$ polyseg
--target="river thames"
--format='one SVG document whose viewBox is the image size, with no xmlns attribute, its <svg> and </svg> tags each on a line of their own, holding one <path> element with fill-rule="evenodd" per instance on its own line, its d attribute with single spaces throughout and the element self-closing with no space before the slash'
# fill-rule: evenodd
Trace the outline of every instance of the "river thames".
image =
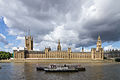
<svg viewBox="0 0 120 80">
<path fill-rule="evenodd" d="M 1 65 L 2 69 L 0 69 L 0 80 L 120 80 L 120 64 L 118 63 L 81 63 L 84 67 L 85 65 L 86 71 L 84 72 L 71 72 L 73 73 L 65 72 L 66 73 L 61 72 L 53 73 L 49 73 L 42 71 L 36 71 L 36 67 L 37 65 L 44 66 L 49 64 L 37 63 L 0 63 L 0 67 Z"/>
</svg>

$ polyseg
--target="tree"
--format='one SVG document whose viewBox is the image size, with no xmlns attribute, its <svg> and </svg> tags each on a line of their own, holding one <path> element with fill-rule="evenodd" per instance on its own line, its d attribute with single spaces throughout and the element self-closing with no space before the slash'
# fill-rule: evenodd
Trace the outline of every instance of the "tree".
<svg viewBox="0 0 120 80">
<path fill-rule="evenodd" d="M 9 52 L 0 51 L 0 60 L 3 59 L 10 59 L 11 56 Z"/>
</svg>

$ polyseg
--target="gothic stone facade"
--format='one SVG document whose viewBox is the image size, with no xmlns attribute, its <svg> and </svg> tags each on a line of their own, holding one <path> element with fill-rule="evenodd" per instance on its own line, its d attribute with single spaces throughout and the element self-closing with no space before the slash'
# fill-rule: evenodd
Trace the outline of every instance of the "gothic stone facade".
<svg viewBox="0 0 120 80">
<path fill-rule="evenodd" d="M 70 47 L 69 49 L 68 47 L 68 50 L 64 51 L 61 50 L 60 39 L 58 42 L 57 51 L 51 51 L 51 48 L 45 48 L 45 50 L 43 51 L 34 51 L 33 48 L 33 37 L 29 36 L 28 36 L 26 37 L 25 38 L 25 45 L 26 49 L 25 50 L 21 50 L 17 51 L 19 50 L 14 50 L 14 58 L 17 59 L 86 59 L 99 60 L 103 60 L 104 56 L 104 51 L 101 45 L 102 43 L 99 35 L 99 38 L 98 36 L 97 46 L 96 48 L 92 48 L 91 51 L 92 52 L 84 52 L 84 50 L 82 47 L 82 52 L 72 52 Z"/>
</svg>

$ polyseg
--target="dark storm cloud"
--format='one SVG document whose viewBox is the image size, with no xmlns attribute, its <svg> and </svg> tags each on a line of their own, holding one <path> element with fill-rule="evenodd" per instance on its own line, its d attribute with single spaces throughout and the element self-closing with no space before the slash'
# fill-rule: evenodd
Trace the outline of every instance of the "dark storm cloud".
<svg viewBox="0 0 120 80">
<path fill-rule="evenodd" d="M 119 41 L 120 39 L 120 34 L 119 36 L 120 32 L 120 16 L 119 16 L 115 18 L 114 17 L 120 13 L 117 13 L 112 15 L 106 17 L 106 18 L 98 20 L 94 20 L 90 21 L 86 24 L 85 24 L 84 28 L 86 29 L 93 39 L 97 39 L 96 38 L 99 34 L 102 38 L 103 42 L 108 41 L 108 42 L 113 41 Z"/>
<path fill-rule="evenodd" d="M 96 16 L 93 17 L 89 19 L 89 16 L 88 18 L 85 22 L 83 25 L 82 23 L 82 25 L 87 32 L 85 32 L 86 35 L 89 34 L 88 36 L 92 38 L 93 40 L 97 40 L 98 35 L 100 35 L 102 40 L 102 42 L 115 42 L 120 40 L 120 34 L 119 36 L 120 32 L 120 12 L 119 7 L 120 1 L 118 0 L 115 2 L 112 0 L 105 2 L 104 5 L 100 3 L 99 3 L 95 5 L 96 7 L 96 11 L 98 8 L 99 13 L 96 15 L 99 17 L 95 18 Z M 92 45 L 96 43 L 95 41 L 88 41 L 87 45 L 81 44 L 81 43 L 76 45 L 76 47 L 83 46 L 88 46 Z M 99 10 L 100 8 L 100 12 Z M 97 6 L 98 5 L 100 6 Z"/>
<path fill-rule="evenodd" d="M 30 10 L 29 15 L 30 16 L 31 16 L 39 20 L 44 23 L 47 22 L 47 23 L 53 21 L 57 23 L 57 24 L 64 23 L 65 23 L 66 19 L 65 18 L 66 14 L 69 13 L 74 15 L 75 14 L 81 10 L 81 2 L 83 1 L 79 0 L 73 0 L 75 1 L 70 0 L 37 0 L 33 2 L 33 0 L 21 0 L 28 10 L 29 12 Z M 74 18 L 73 16 L 72 18 Z"/>
</svg>

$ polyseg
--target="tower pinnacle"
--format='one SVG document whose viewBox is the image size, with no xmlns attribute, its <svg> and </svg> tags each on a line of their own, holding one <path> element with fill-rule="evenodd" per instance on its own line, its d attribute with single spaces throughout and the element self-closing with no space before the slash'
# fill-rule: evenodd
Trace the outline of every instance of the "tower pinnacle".
<svg viewBox="0 0 120 80">
<path fill-rule="evenodd" d="M 97 50 L 98 50 L 103 47 L 101 46 L 102 44 L 101 39 L 99 34 L 98 38 L 97 45 Z"/>
<path fill-rule="evenodd" d="M 29 37 L 31 35 L 30 30 L 30 26 L 29 28 L 28 33 Z"/>
<path fill-rule="evenodd" d="M 61 51 L 60 39 L 59 41 L 58 39 L 58 42 L 57 51 Z"/>
<path fill-rule="evenodd" d="M 98 41 L 101 40 L 100 35 L 98 37 Z"/>
</svg>

